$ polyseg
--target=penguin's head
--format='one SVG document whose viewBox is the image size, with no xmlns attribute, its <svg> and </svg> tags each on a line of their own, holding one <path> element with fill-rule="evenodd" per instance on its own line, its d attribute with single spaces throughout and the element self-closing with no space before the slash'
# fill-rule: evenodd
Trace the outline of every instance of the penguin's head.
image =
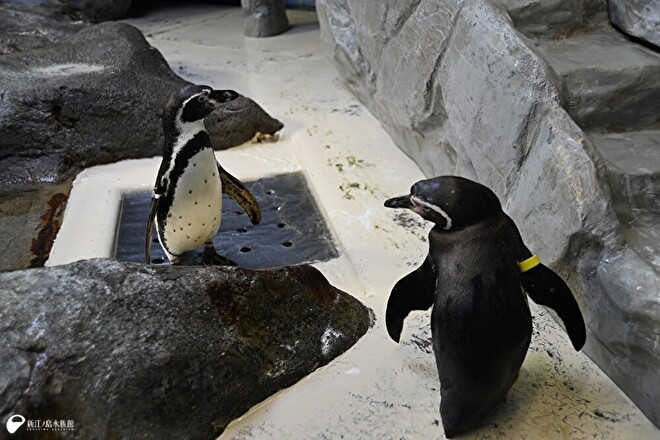
<svg viewBox="0 0 660 440">
<path fill-rule="evenodd" d="M 440 228 L 447 231 L 459 229 L 477 223 L 494 216 L 501 212 L 501 205 L 496 195 L 488 188 L 478 183 L 465 178 L 454 176 L 442 176 L 420 181 L 414 184 L 409 195 L 392 198 L 385 201 L 385 206 L 391 208 L 408 208 L 425 219 L 434 223 Z"/>
<path fill-rule="evenodd" d="M 171 96 L 165 107 L 163 118 L 176 126 L 181 126 L 186 124 L 201 121 L 216 108 L 224 103 L 232 101 L 240 96 L 238 93 L 232 90 L 215 90 L 209 86 L 201 85 L 189 85 L 182 88 L 177 92 Z"/>
</svg>

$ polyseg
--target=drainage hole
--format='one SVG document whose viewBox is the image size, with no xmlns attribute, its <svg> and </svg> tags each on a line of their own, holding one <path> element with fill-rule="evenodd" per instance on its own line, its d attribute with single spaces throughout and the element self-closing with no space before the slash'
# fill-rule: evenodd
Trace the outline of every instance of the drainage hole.
<svg viewBox="0 0 660 440">
<path fill-rule="evenodd" d="M 153 238 L 152 241 L 154 243 L 158 243 L 158 241 L 159 241 L 157 237 L 155 238 Z"/>
<path fill-rule="evenodd" d="M 240 211 L 237 210 L 236 212 L 235 210 L 233 214 L 239 216 L 237 215 L 242 215 L 243 213 L 244 212 Z"/>
<path fill-rule="evenodd" d="M 266 193 L 267 195 L 271 195 L 275 194 L 275 191 L 271 189 L 267 190 Z"/>
<path fill-rule="evenodd" d="M 240 247 L 240 252 L 246 253 L 251 251 L 251 248 L 249 247 L 242 247 L 241 249 Z"/>
<path fill-rule="evenodd" d="M 164 259 L 160 258 L 154 258 L 153 260 L 152 258 L 152 263 L 155 264 L 162 264 L 164 263 Z"/>
<path fill-rule="evenodd" d="M 248 231 L 247 228 L 243 227 L 244 228 L 240 228 L 235 231 L 242 233 L 246 233 Z"/>
<path fill-rule="evenodd" d="M 284 242 L 283 241 L 282 246 L 286 247 L 290 247 L 293 246 L 293 242 L 288 240 Z"/>
<path fill-rule="evenodd" d="M 277 207 L 272 207 L 271 210 L 274 211 L 279 211 L 281 210 L 281 206 L 275 206 Z"/>
<path fill-rule="evenodd" d="M 280 223 L 276 226 L 279 228 L 283 228 L 287 225 L 284 223 Z"/>
</svg>

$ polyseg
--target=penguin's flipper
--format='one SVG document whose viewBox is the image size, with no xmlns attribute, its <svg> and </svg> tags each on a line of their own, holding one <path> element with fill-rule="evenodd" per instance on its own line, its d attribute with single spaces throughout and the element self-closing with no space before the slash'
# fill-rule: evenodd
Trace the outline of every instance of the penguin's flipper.
<svg viewBox="0 0 660 440">
<path fill-rule="evenodd" d="M 223 169 L 218 162 L 218 169 L 222 184 L 222 190 L 236 201 L 245 211 L 253 224 L 258 224 L 261 220 L 261 213 L 259 205 L 256 199 L 244 185 L 242 182 Z"/>
<path fill-rule="evenodd" d="M 387 305 L 385 318 L 387 330 L 389 335 L 395 342 L 399 342 L 403 326 L 404 320 L 412 310 L 426 310 L 430 308 L 433 303 L 435 296 L 436 274 L 435 268 L 431 257 L 427 256 L 424 262 L 421 266 L 398 281 L 395 285 L 390 295 Z"/>
<path fill-rule="evenodd" d="M 569 337 L 575 349 L 579 350 L 583 347 L 586 340 L 586 329 L 583 317 L 578 305 L 570 289 L 563 280 L 563 279 L 550 269 L 542 264 L 536 266 L 520 274 L 521 283 L 530 298 L 537 304 L 549 307 L 555 311 L 564 324 Z"/>
<path fill-rule="evenodd" d="M 152 239 L 152 230 L 160 198 L 160 194 L 155 194 L 152 197 L 147 225 L 145 239 L 145 263 L 149 266 L 151 260 L 150 257 L 150 251 Z"/>
</svg>

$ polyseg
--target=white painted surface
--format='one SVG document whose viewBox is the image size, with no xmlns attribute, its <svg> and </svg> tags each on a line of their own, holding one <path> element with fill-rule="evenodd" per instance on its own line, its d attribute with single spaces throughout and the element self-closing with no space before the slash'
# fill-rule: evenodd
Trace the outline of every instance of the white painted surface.
<svg viewBox="0 0 660 440">
<path fill-rule="evenodd" d="M 399 346 L 389 340 L 382 324 L 386 300 L 395 282 L 422 262 L 427 249 L 426 236 L 428 227 L 413 215 L 382 207 L 385 199 L 407 193 L 412 183 L 423 178 L 421 171 L 392 143 L 379 124 L 341 84 L 336 73 L 320 52 L 318 28 L 312 14 L 292 13 L 293 28 L 284 35 L 265 39 L 243 38 L 241 27 L 241 10 L 206 6 L 164 9 L 140 20 L 131 20 L 166 57 L 175 71 L 192 81 L 235 90 L 252 98 L 285 124 L 285 131 L 279 142 L 271 144 L 250 144 L 215 154 L 228 171 L 243 180 L 302 169 L 339 245 L 341 257 L 316 265 L 333 285 L 355 296 L 376 313 L 376 326 L 349 351 L 291 387 L 261 403 L 228 427 L 221 439 L 443 439 L 439 413 L 439 385 L 430 343 L 429 313 L 416 313 L 408 319 Z M 541 309 L 533 305 L 534 329 L 531 347 L 518 379 L 505 403 L 484 428 L 461 438 L 592 439 L 660 439 L 660 433 L 594 364 L 581 353 L 575 353 L 562 329 Z M 60 264 L 79 259 L 112 255 L 119 198 L 125 192 L 151 190 L 159 162 L 156 158 L 93 168 L 78 175 L 49 264 Z"/>
</svg>

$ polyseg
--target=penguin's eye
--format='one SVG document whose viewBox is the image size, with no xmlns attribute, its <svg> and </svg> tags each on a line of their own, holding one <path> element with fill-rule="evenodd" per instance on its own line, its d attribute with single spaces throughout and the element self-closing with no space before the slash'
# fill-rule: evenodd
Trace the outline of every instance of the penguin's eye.
<svg viewBox="0 0 660 440">
<path fill-rule="evenodd" d="M 202 103 L 206 102 L 208 98 L 204 95 L 200 95 L 197 99 L 198 101 Z"/>
</svg>

